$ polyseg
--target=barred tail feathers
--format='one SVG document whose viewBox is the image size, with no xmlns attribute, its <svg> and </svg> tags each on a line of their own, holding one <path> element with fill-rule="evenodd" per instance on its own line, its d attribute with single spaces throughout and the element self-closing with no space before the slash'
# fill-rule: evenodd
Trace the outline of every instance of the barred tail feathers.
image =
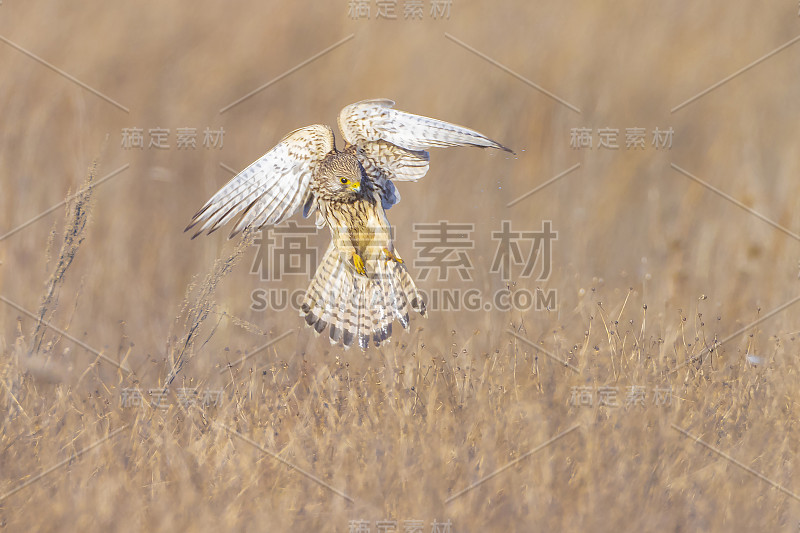
<svg viewBox="0 0 800 533">
<path fill-rule="evenodd" d="M 329 338 L 332 344 L 342 343 L 348 349 L 355 341 L 365 351 L 371 339 L 377 346 L 391 336 L 393 320 L 397 319 L 405 329 L 409 324 L 409 307 L 425 317 L 426 307 L 405 265 L 382 258 L 368 262 L 368 276 L 362 276 L 355 273 L 332 242 L 323 258 L 307 291 L 300 312 L 307 324 L 320 334 L 329 326 Z"/>
</svg>

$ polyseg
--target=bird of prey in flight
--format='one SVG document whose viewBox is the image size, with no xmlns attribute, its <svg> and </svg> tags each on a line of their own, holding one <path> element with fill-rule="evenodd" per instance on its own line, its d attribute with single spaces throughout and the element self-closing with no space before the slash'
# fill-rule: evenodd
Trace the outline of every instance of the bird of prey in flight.
<svg viewBox="0 0 800 533">
<path fill-rule="evenodd" d="M 409 308 L 425 317 L 426 307 L 393 241 L 393 232 L 385 213 L 401 199 L 394 182 L 419 180 L 428 172 L 429 147 L 468 146 L 511 150 L 473 130 L 446 122 L 396 110 L 391 99 L 374 99 L 347 105 L 339 114 L 338 125 L 345 142 L 343 150 L 336 150 L 332 128 L 319 123 L 298 129 L 288 134 L 273 148 L 230 180 L 196 213 L 186 230 L 195 228 L 194 237 L 204 232 L 210 233 L 237 217 L 231 237 L 246 229 L 257 229 L 269 224 L 279 224 L 301 208 L 304 218 L 315 214 L 317 227 L 328 226 L 332 239 L 307 290 L 300 313 L 319 335 L 328 327 L 331 344 L 340 343 L 349 348 L 355 341 L 364 350 L 373 339 L 376 346 L 390 337 L 395 318 L 406 329 L 409 323 Z"/>
</svg>

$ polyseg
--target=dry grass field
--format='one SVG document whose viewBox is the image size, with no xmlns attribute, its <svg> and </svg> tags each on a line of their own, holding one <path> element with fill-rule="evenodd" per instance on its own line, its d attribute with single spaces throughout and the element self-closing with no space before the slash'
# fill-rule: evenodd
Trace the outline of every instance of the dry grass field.
<svg viewBox="0 0 800 533">
<path fill-rule="evenodd" d="M 0 531 L 797 531 L 800 524 L 800 163 L 797 148 L 800 131 L 800 21 L 797 2 L 471 1 L 433 2 L 364 2 L 68 2 L 2 0 L 0 18 Z M 376 96 L 394 99 L 399 109 L 471 126 L 515 150 L 516 154 L 464 148 L 431 151 L 431 170 L 421 182 L 398 184 L 403 200 L 388 213 L 413 276 L 428 294 L 552 294 L 551 306 L 446 306 L 440 302 L 379 348 L 344 350 L 315 335 L 292 310 L 254 307 L 254 290 L 301 291 L 309 282 L 302 274 L 266 280 L 251 272 L 265 250 L 222 231 L 192 240 L 183 229 L 200 206 L 227 180 L 298 126 L 334 122 L 343 105 Z M 467 276 L 421 277 L 418 223 L 468 225 Z M 555 231 L 547 276 L 514 263 L 508 280 L 491 269 L 503 220 L 518 232 L 538 231 L 547 220 Z M 196 147 L 178 145 L 186 127 L 196 130 Z M 654 132 L 672 129 L 671 144 L 654 146 Z M 321 258 L 328 231 L 308 239 Z M 572 146 L 579 131 L 589 132 L 592 148 Z M 144 146 L 125 146 L 139 128 Z M 531 241 L 519 245 L 527 261 Z M 205 129 L 224 136 L 206 140 Z"/>
</svg>

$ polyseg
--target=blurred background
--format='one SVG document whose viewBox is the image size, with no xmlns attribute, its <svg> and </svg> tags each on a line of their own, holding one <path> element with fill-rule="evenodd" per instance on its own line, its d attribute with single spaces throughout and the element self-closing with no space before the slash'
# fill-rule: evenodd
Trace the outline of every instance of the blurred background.
<svg viewBox="0 0 800 533">
<path fill-rule="evenodd" d="M 158 357 L 189 282 L 232 248 L 225 231 L 193 241 L 182 231 L 192 216 L 232 175 L 220 163 L 239 171 L 296 127 L 321 122 L 333 125 L 342 106 L 367 98 L 388 97 L 401 109 L 470 126 L 513 148 L 518 156 L 464 149 L 433 150 L 431 170 L 422 182 L 399 184 L 404 202 L 390 212 L 402 254 L 413 257 L 414 222 L 474 223 L 473 279 L 486 283 L 496 245 L 491 236 L 507 218 L 515 230 L 538 230 L 549 219 L 558 234 L 548 286 L 557 289 L 560 315 L 575 307 L 578 291 L 602 280 L 611 288 L 645 290 L 650 308 L 670 315 L 705 294 L 728 309 L 771 308 L 786 300 L 798 275 L 797 241 L 670 167 L 673 163 L 792 232 L 800 229 L 792 200 L 798 190 L 798 158 L 792 157 L 800 100 L 792 97 L 798 58 L 792 47 L 675 112 L 670 110 L 787 41 L 797 21 L 787 3 L 769 9 L 669 4 L 451 3 L 448 18 L 435 19 L 426 3 L 420 20 L 405 19 L 402 1 L 393 10 L 371 2 L 369 19 L 348 2 L 237 5 L 140 3 L 108 9 L 105 5 L 25 4 L 3 3 L 3 37 L 120 104 L 115 105 L 4 43 L 2 162 L 4 235 L 80 189 L 90 162 L 102 153 L 97 179 L 130 165 L 97 188 L 88 237 L 62 293 L 66 301 L 79 295 L 81 311 L 71 316 L 71 328 L 95 346 L 115 344 L 123 321 L 138 347 L 132 357 Z M 47 271 L 48 235 L 61 227 L 60 209 L 2 240 L 2 295 L 34 309 Z M 259 282 L 245 273 L 256 251 L 250 250 L 239 271 L 221 284 L 218 304 L 267 330 L 297 327 L 295 313 L 252 314 L 249 295 Z M 462 47 L 445 32 L 580 110 L 580 114 Z M 476 313 L 431 317 L 430 332 L 461 322 L 504 320 Z M 220 110 L 352 34 L 353 38 L 225 111 Z M 510 208 L 505 205 L 578 163 L 576 170 Z M 625 149 L 628 128 L 645 129 L 644 148 Z M 571 147 L 572 129 L 589 129 L 593 148 Z M 674 130 L 669 150 L 652 146 L 653 129 Z M 194 128 L 197 148 L 178 148 L 178 129 Z M 617 129 L 617 149 L 599 148 L 601 128 Z M 204 130 L 224 131 L 219 148 L 204 146 Z M 133 128 L 141 129 L 143 148 L 122 146 Z M 4 307 L 5 335 L 13 335 L 15 310 Z M 166 130 L 165 150 L 152 146 L 151 130 Z M 533 312 L 527 323 L 556 320 L 552 313 Z M 291 286 L 302 290 L 308 279 L 296 279 Z"/>
<path fill-rule="evenodd" d="M 504 332 L 508 327 L 584 369 L 589 359 L 633 344 L 638 358 L 680 364 L 697 338 L 721 340 L 789 301 L 798 293 L 800 159 L 795 151 L 800 133 L 800 44 L 791 44 L 724 83 L 719 83 L 800 35 L 797 3 L 481 1 L 415 2 L 311 2 L 65 2 L 4 0 L 0 6 L 0 117 L 0 296 L 34 313 L 39 310 L 63 240 L 65 206 L 29 222 L 82 188 L 91 161 L 99 157 L 96 180 L 114 174 L 94 189 L 85 239 L 57 290 L 57 301 L 48 312 L 52 324 L 136 372 L 136 386 L 158 388 L 169 370 L 169 351 L 186 332 L 185 314 L 216 260 L 230 257 L 239 239 L 227 240 L 229 228 L 192 240 L 183 227 L 214 192 L 293 129 L 314 123 L 334 124 L 342 106 L 367 98 L 391 98 L 398 109 L 466 125 L 513 149 L 516 155 L 468 148 L 432 150 L 430 171 L 421 182 L 398 184 L 403 200 L 387 214 L 397 230 L 397 248 L 407 261 L 415 259 L 413 224 L 446 222 L 474 224 L 471 280 L 420 280 L 422 290 L 475 287 L 488 295 L 508 284 L 490 270 L 497 246 L 491 235 L 507 219 L 515 230 L 539 230 L 546 219 L 557 233 L 549 278 L 523 277 L 517 264 L 508 283 L 512 290 L 555 290 L 558 304 L 551 309 L 455 311 L 433 309 L 427 321 L 416 319 L 407 333 L 397 325 L 388 348 L 345 352 L 314 335 L 293 310 L 252 310 L 251 292 L 259 288 L 306 289 L 308 276 L 263 281 L 249 271 L 259 251 L 251 246 L 215 287 L 212 312 L 179 378 L 221 389 L 227 380 L 217 370 L 289 330 L 290 334 L 248 362 L 255 369 L 281 361 L 295 377 L 343 362 L 362 372 L 387 363 L 402 369 L 408 359 L 496 353 L 525 359 L 531 394 L 549 395 L 536 368 L 548 359 Z M 108 401 L 119 404 L 117 369 L 103 362 L 94 369 L 91 386 L 80 380 L 96 356 L 51 330 L 40 352 L 58 387 L 105 389 Z M 736 336 L 727 347 L 739 365 L 748 352 L 769 358 L 773 344 L 791 361 L 800 308 L 792 305 L 761 325 L 763 337 Z M 566 373 L 556 397 L 511 395 L 521 410 L 566 430 L 570 383 Z M 36 327 L 34 321 L 15 307 L 0 302 L 0 345 L 7 353 Z M 696 521 L 683 522 L 667 512 L 639 526 L 729 525 L 733 510 L 694 510 Z M 772 431 L 786 423 L 796 432 L 797 392 L 787 383 L 773 399 Z M 734 499 L 747 513 L 741 524 L 760 524 L 758 515 L 775 502 L 748 505 L 753 492 L 779 493 L 756 479 L 746 479 L 749 490 Z M 510 510 L 507 527 L 536 515 L 536 500 L 507 496 L 500 503 Z M 570 511 L 549 503 L 551 527 L 606 526 L 618 522 L 563 519 Z M 375 521 L 403 506 L 360 513 L 339 509 L 334 527 L 343 530 L 358 514 Z M 795 526 L 800 510 L 795 502 L 768 516 L 771 524 Z M 597 493 L 581 512 L 601 513 L 614 496 Z M 779 434 L 783 460 L 798 459 L 790 433 Z M 177 147 L 181 128 L 195 129 L 196 147 Z M 625 147 L 628 129 L 644 130 L 643 147 Z M 599 146 L 601 129 L 617 130 L 616 148 Z M 645 467 L 639 477 L 618 472 L 619 487 L 648 480 Z M 673 131 L 669 147 L 652 143 L 655 129 Z M 457 518 L 467 507 L 445 513 L 464 531 L 476 526 Z M 576 146 L 572 136 L 588 129 L 593 146 Z M 579 164 L 577 168 L 509 207 L 509 203 Z M 167 130 L 164 149 L 151 145 L 153 130 Z M 217 145 L 204 146 L 204 130 L 223 133 Z M 143 147 L 127 145 L 132 130 L 141 129 Z M 650 494 L 642 501 L 663 510 L 671 505 Z M 776 375 L 796 375 L 796 366 L 775 368 Z M 404 494 L 387 491 L 382 502 L 403 500 Z M 554 429 L 530 440 L 531 447 L 558 432 Z M 326 230 L 313 243 L 323 252 L 328 239 Z M 690 448 L 692 443 L 669 429 L 669 435 Z M 620 332 L 627 318 L 635 334 Z M 199 527 L 186 516 L 180 527 Z M 493 417 L 475 404 L 476 416 Z M 607 378 L 589 371 L 593 383 Z M 771 472 L 786 472 L 780 461 Z"/>
</svg>

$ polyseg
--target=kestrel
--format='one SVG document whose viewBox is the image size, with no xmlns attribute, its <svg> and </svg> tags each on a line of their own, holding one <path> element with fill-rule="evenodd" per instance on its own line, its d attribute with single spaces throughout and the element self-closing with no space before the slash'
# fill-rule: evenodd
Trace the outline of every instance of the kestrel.
<svg viewBox="0 0 800 533">
<path fill-rule="evenodd" d="M 194 216 L 186 231 L 200 225 L 193 238 L 206 231 L 210 233 L 239 216 L 230 238 L 247 228 L 257 229 L 269 224 L 279 224 L 301 207 L 305 218 L 316 212 L 316 226 L 330 228 L 332 240 L 305 295 L 299 315 L 320 335 L 329 324 L 329 336 L 332 344 L 342 343 L 348 349 L 355 341 L 365 350 L 371 337 L 376 346 L 391 336 L 394 318 L 406 329 L 409 324 L 409 306 L 425 317 L 425 304 L 393 243 L 393 232 L 384 212 L 401 200 L 394 181 L 416 181 L 427 173 L 429 165 L 429 147 L 467 146 L 511 150 L 475 131 L 458 125 L 393 109 L 394 102 L 386 99 L 360 101 L 346 107 L 339 113 L 338 124 L 346 145 L 342 151 L 336 149 L 333 131 L 328 125 L 316 124 L 292 131 L 263 156 L 239 173 L 215 194 Z"/>
</svg>

